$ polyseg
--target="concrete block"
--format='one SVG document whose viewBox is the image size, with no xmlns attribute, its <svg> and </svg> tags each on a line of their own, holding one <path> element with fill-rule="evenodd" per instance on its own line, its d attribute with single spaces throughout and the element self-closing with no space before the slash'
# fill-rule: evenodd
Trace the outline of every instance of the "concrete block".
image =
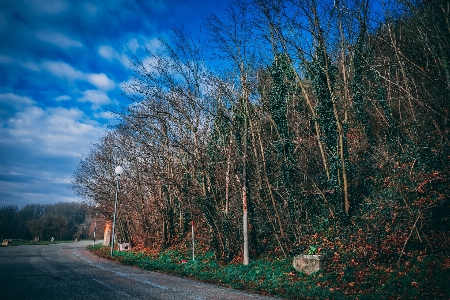
<svg viewBox="0 0 450 300">
<path fill-rule="evenodd" d="M 118 246 L 119 247 L 119 251 L 126 251 L 131 250 L 131 246 L 130 243 L 119 243 Z"/>
<path fill-rule="evenodd" d="M 324 255 L 299 255 L 294 257 L 293 266 L 297 271 L 302 272 L 308 275 L 309 275 L 320 270 L 324 270 L 326 267 L 327 257 Z"/>
</svg>

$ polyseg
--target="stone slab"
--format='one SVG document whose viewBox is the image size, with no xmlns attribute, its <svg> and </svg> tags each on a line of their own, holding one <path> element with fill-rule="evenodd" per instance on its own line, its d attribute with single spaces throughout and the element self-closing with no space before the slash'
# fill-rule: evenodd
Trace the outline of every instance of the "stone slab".
<svg viewBox="0 0 450 300">
<path fill-rule="evenodd" d="M 320 270 L 324 270 L 326 268 L 327 258 L 325 255 L 298 255 L 294 257 L 293 266 L 297 271 L 302 272 L 308 275 L 309 275 Z"/>
</svg>

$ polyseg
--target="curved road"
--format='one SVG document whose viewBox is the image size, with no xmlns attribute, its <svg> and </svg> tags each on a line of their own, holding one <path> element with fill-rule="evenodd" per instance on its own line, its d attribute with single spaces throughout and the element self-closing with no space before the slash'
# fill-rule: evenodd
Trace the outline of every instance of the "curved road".
<svg viewBox="0 0 450 300">
<path fill-rule="evenodd" d="M 97 257 L 84 248 L 91 242 L 78 242 L 47 245 L 9 246 L 0 248 L 0 299 L 106 299 L 110 300 L 121 299 L 159 299 L 163 300 L 202 299 L 228 299 L 233 300 L 256 299 L 275 299 L 256 295 L 195 281 L 157 273 L 122 265 Z"/>
</svg>

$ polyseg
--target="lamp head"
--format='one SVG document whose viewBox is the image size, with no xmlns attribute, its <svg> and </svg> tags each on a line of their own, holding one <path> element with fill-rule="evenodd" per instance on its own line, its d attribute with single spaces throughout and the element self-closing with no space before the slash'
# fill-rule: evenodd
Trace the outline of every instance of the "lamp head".
<svg viewBox="0 0 450 300">
<path fill-rule="evenodd" d="M 119 176 L 124 172 L 124 169 L 119 165 L 120 166 L 116 166 L 115 171 L 116 175 L 120 175 Z"/>
</svg>

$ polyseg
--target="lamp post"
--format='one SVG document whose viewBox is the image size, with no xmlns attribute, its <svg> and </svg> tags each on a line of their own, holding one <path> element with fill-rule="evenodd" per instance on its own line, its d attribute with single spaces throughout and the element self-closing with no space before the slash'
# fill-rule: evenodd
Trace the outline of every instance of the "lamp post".
<svg viewBox="0 0 450 300">
<path fill-rule="evenodd" d="M 112 233 L 111 240 L 111 256 L 113 256 L 113 251 L 115 236 L 115 231 L 116 215 L 118 199 L 119 184 L 119 180 L 120 176 L 124 171 L 122 167 L 121 166 L 117 166 L 115 169 L 116 179 L 116 194 L 114 210 L 113 221 Z"/>
<path fill-rule="evenodd" d="M 93 205 L 93 210 L 95 214 L 94 219 L 94 223 L 93 240 L 93 245 L 95 246 L 96 239 L 96 235 L 97 219 L 97 212 L 99 205 L 98 203 L 95 203 L 95 205 Z"/>
<path fill-rule="evenodd" d="M 94 226 L 93 237 L 93 245 L 95 245 L 96 231 L 96 227 L 97 213 L 95 212 Z"/>
</svg>

